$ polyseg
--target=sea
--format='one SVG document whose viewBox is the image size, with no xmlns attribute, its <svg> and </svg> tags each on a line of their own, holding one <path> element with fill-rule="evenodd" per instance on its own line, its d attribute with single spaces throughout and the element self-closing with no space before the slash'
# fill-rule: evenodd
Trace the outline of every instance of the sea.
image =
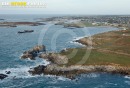
<svg viewBox="0 0 130 88">
<path fill-rule="evenodd" d="M 65 78 L 61 76 L 47 75 L 36 75 L 34 76 L 28 73 L 29 69 L 39 65 L 46 65 L 50 63 L 40 58 L 36 58 L 35 62 L 30 60 L 29 59 L 25 60 L 20 59 L 20 57 L 24 51 L 28 50 L 37 45 L 45 45 L 47 50 L 47 52 L 59 52 L 64 49 L 67 48 L 72 48 L 85 47 L 79 43 L 75 43 L 74 40 L 87 36 L 92 36 L 92 35 L 101 33 L 115 30 L 119 30 L 118 28 L 110 27 L 96 27 L 76 28 L 73 29 L 65 28 L 61 25 L 55 25 L 54 26 L 55 22 L 42 22 L 46 24 L 45 25 L 33 26 L 23 25 L 25 26 L 9 27 L 0 27 L 0 74 L 5 74 L 5 71 L 11 71 L 11 74 L 7 75 L 9 76 L 3 80 L 0 80 L 0 88 L 130 88 L 130 77 L 128 76 L 124 76 L 117 74 L 114 75 L 106 73 L 96 73 L 82 74 L 76 77 L 76 79 L 72 80 Z M 0 20 L 0 22 L 37 22 L 41 20 L 41 18 L 58 17 L 62 16 L 60 15 L 10 15 L 4 14 L 6 15 L 0 15 L 0 19 L 4 19 L 5 20 Z M 23 31 L 24 30 L 34 30 L 34 32 L 32 33 L 28 33 L 20 34 L 16 33 L 19 31 Z"/>
</svg>

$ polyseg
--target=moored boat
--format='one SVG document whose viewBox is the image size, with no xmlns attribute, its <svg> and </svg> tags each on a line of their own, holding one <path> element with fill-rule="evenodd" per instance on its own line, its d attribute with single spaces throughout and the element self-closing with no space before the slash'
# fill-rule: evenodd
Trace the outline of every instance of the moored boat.
<svg viewBox="0 0 130 88">
<path fill-rule="evenodd" d="M 35 31 L 33 30 L 26 30 L 22 31 L 18 31 L 18 33 L 30 33 Z"/>
</svg>

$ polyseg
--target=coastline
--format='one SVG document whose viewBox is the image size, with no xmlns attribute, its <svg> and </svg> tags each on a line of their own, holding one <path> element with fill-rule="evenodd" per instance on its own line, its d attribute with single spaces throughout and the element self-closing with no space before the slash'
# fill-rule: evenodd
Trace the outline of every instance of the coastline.
<svg viewBox="0 0 130 88">
<path fill-rule="evenodd" d="M 96 72 L 105 72 L 114 74 L 129 75 L 130 75 L 130 67 L 126 65 L 122 66 L 124 65 L 116 63 L 112 62 L 114 63 L 110 63 L 104 62 L 95 64 L 97 63 L 93 62 L 93 64 L 86 64 L 80 65 L 76 65 L 72 63 L 70 64 L 68 66 L 68 63 L 70 63 L 69 58 L 63 53 L 67 53 L 64 50 L 62 54 L 62 50 L 61 52 L 57 54 L 55 53 L 51 53 L 47 54 L 43 53 L 37 56 L 44 59 L 45 59 L 51 63 L 45 66 L 44 65 L 40 65 L 34 68 L 29 70 L 28 72 L 33 75 L 41 75 L 39 74 L 51 75 L 62 76 L 70 79 L 74 79 L 77 75 Z M 110 33 L 117 32 L 121 32 L 125 30 L 117 30 L 115 31 L 116 30 L 107 32 L 94 35 L 91 37 L 94 37 L 101 34 L 105 34 L 105 35 Z M 80 39 L 79 39 L 78 43 L 80 43 L 84 45 L 86 45 L 87 48 L 89 44 L 88 43 L 84 43 L 83 44 L 82 39 L 87 38 L 85 37 Z M 93 48 L 94 46 L 94 48 L 91 49 L 94 50 L 95 50 L 95 47 L 96 46 L 98 45 L 92 45 Z M 69 49 L 66 50 L 69 51 Z M 80 49 L 82 49 L 81 47 Z M 65 64 L 64 62 L 65 60 Z"/>
<path fill-rule="evenodd" d="M 99 73 L 106 72 L 104 73 L 117 74 L 126 75 L 130 75 L 130 68 L 125 67 L 116 65 L 111 66 L 113 65 L 90 65 L 86 66 L 78 65 L 66 67 L 62 67 L 58 66 L 55 64 L 51 64 L 46 66 L 45 66 L 43 70 L 43 71 L 40 72 L 36 70 L 40 69 L 41 69 L 42 66 L 39 66 L 34 68 L 35 70 L 30 70 L 29 73 L 31 73 L 33 75 L 41 74 L 50 75 L 62 76 L 70 79 L 75 79 L 75 77 L 81 74 L 95 73 L 95 72 Z"/>
<path fill-rule="evenodd" d="M 74 40 L 72 40 L 78 37 L 78 40 L 86 37 L 91 34 L 96 35 L 99 33 L 109 32 L 112 31 L 114 37 L 115 32 L 112 30 L 117 30 L 118 32 L 118 28 L 110 27 L 100 27 L 102 26 L 96 27 L 77 28 L 73 29 L 65 28 L 64 29 L 62 25 L 54 25 L 47 30 L 46 29 L 49 25 L 50 24 L 54 24 L 58 20 L 61 21 L 70 21 L 78 18 L 78 16 L 74 18 L 70 17 L 73 19 L 68 19 L 68 16 L 65 20 L 62 15 L 61 17 L 63 18 L 55 18 L 58 19 L 55 21 L 40 21 L 40 18 L 45 20 L 45 15 L 35 15 L 37 16 L 29 15 L 9 15 L 7 16 L 5 15 L 0 18 L 6 17 L 4 18 L 6 19 L 0 22 L 32 22 L 45 23 L 45 25 L 33 26 L 27 24 L 19 25 L 18 23 L 17 27 L 13 27 L 15 28 L 10 27 L 4 28 L 5 27 L 0 27 L 1 41 L 1 54 L 0 52 L 1 57 L 0 62 L 1 60 L 0 73 L 0 87 L 8 87 L 6 88 L 15 87 L 35 87 L 33 88 L 40 87 L 67 87 L 71 88 L 78 87 L 93 87 L 91 88 L 98 87 L 119 87 L 117 88 L 123 87 L 127 87 L 129 88 L 130 84 L 130 75 L 127 73 L 129 66 L 125 66 L 130 64 L 129 60 L 129 56 L 125 55 L 123 55 L 129 53 L 130 48 L 129 45 L 130 44 L 128 38 L 127 38 L 129 33 L 123 30 L 124 32 L 119 33 L 122 37 L 121 39 L 118 35 L 113 38 L 115 41 L 117 37 L 117 39 L 116 43 L 120 43 L 114 45 L 118 45 L 111 49 L 102 45 L 98 48 L 103 48 L 103 50 L 95 48 L 91 49 L 90 55 L 90 59 L 88 56 L 86 59 L 85 63 L 80 65 L 76 64 L 78 62 L 82 59 L 85 54 L 84 52 L 88 52 L 84 49 L 88 46 L 80 44 Z M 54 60 L 45 58 L 39 58 L 40 53 L 44 54 L 46 52 L 40 52 L 35 59 L 36 60 L 32 60 L 29 58 L 21 59 L 20 57 L 27 53 L 23 51 L 27 51 L 30 53 L 34 51 L 31 51 L 34 47 L 38 45 L 42 45 L 42 44 L 46 46 L 46 50 L 47 50 L 46 54 L 53 53 L 55 58 L 55 54 L 58 54 L 63 56 L 67 56 L 68 60 L 67 64 L 60 63 L 62 64 L 57 64 L 57 60 L 60 62 L 57 58 L 54 63 Z M 77 34 L 72 36 L 72 37 L 65 34 L 59 36 L 56 40 L 57 41 L 56 46 L 56 50 L 51 50 L 51 48 L 50 44 L 55 45 L 55 42 L 52 41 L 53 37 L 57 31 L 60 32 L 58 31 L 64 32 L 64 30 L 67 31 L 71 31 Z M 123 17 L 115 16 L 115 17 L 109 15 L 110 19 L 113 18 L 115 19 L 115 21 L 121 18 L 121 20 L 119 24 L 124 22 L 126 20 L 122 20 L 128 16 L 124 16 Z M 34 30 L 34 32 L 32 33 L 22 34 L 18 34 L 19 31 L 23 31 L 25 30 Z M 104 36 L 100 36 L 102 37 L 95 36 L 95 39 L 94 41 L 98 43 L 102 41 L 102 39 L 106 37 Z M 73 48 L 76 53 L 77 50 L 77 55 L 72 56 L 72 59 L 68 56 L 73 54 Z M 40 41 L 44 41 L 43 42 L 39 44 L 38 41 L 39 37 L 44 38 Z M 101 19 L 105 20 L 108 16 L 104 18 L 99 17 L 99 18 L 100 19 L 95 21 L 100 21 Z M 112 51 L 114 50 L 115 52 L 111 52 L 107 50 L 105 50 L 105 48 L 109 49 Z M 113 71 L 115 67 L 119 69 L 115 71 Z M 92 20 L 92 18 L 88 16 L 88 19 Z M 44 31 L 46 35 L 44 37 L 43 33 Z M 82 15 L 79 19 L 83 19 Z M 124 42 L 125 38 L 128 42 Z M 49 15 L 48 18 L 52 18 Z M 39 36 L 39 34 L 43 35 L 43 36 Z M 107 45 L 108 45 L 112 43 L 107 43 Z M 32 71 L 36 73 L 34 75 Z M 87 20 L 86 16 L 84 19 Z M 111 35 L 107 38 L 108 39 L 109 39 Z M 107 62 L 112 62 L 114 63 L 109 63 Z M 95 17 L 97 16 L 93 16 L 91 17 Z M 83 38 L 79 38 L 80 36 Z M 122 54 L 122 50 L 123 52 L 124 54 Z M 96 41 L 95 40 L 98 40 L 98 42 Z M 130 18 L 129 16 L 128 19 Z M 102 63 L 99 62 L 104 62 Z M 50 68 L 53 67 L 52 69 Z M 123 37 L 123 41 L 122 40 Z"/>
</svg>

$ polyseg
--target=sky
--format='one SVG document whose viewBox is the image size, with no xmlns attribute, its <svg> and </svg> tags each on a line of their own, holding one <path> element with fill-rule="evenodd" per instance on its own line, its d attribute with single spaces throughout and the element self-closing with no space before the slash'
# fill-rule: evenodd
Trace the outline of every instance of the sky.
<svg viewBox="0 0 130 88">
<path fill-rule="evenodd" d="M 130 0 L 0 0 L 0 2 L 18 1 L 35 2 L 42 2 L 46 3 L 46 7 L 44 8 L 4 8 L 0 7 L 0 12 L 1 10 L 0 14 L 75 14 L 92 15 L 130 15 Z"/>
</svg>

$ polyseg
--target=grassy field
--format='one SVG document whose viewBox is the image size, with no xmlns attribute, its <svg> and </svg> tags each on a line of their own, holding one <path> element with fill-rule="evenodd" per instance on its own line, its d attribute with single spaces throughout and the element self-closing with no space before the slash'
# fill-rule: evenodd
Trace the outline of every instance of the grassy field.
<svg viewBox="0 0 130 88">
<path fill-rule="evenodd" d="M 83 64 L 80 65 L 101 65 L 114 64 L 126 66 L 130 66 L 130 30 L 123 30 L 121 31 L 113 31 L 99 34 L 92 36 L 92 40 L 93 44 L 92 45 L 93 49 L 91 50 L 87 50 L 87 46 L 83 48 L 69 49 L 65 52 L 60 53 L 63 55 L 66 55 L 69 59 L 69 63 L 66 65 L 74 65 L 82 60 L 83 58 L 83 56 L 86 60 L 85 59 Z M 79 41 L 86 43 L 88 44 L 85 45 L 89 44 L 87 43 L 88 38 L 84 38 Z M 77 51 L 76 55 L 73 56 L 69 54 L 73 52 L 71 51 Z M 88 55 L 85 54 L 88 53 Z M 90 56 L 89 54 L 90 52 Z"/>
</svg>

